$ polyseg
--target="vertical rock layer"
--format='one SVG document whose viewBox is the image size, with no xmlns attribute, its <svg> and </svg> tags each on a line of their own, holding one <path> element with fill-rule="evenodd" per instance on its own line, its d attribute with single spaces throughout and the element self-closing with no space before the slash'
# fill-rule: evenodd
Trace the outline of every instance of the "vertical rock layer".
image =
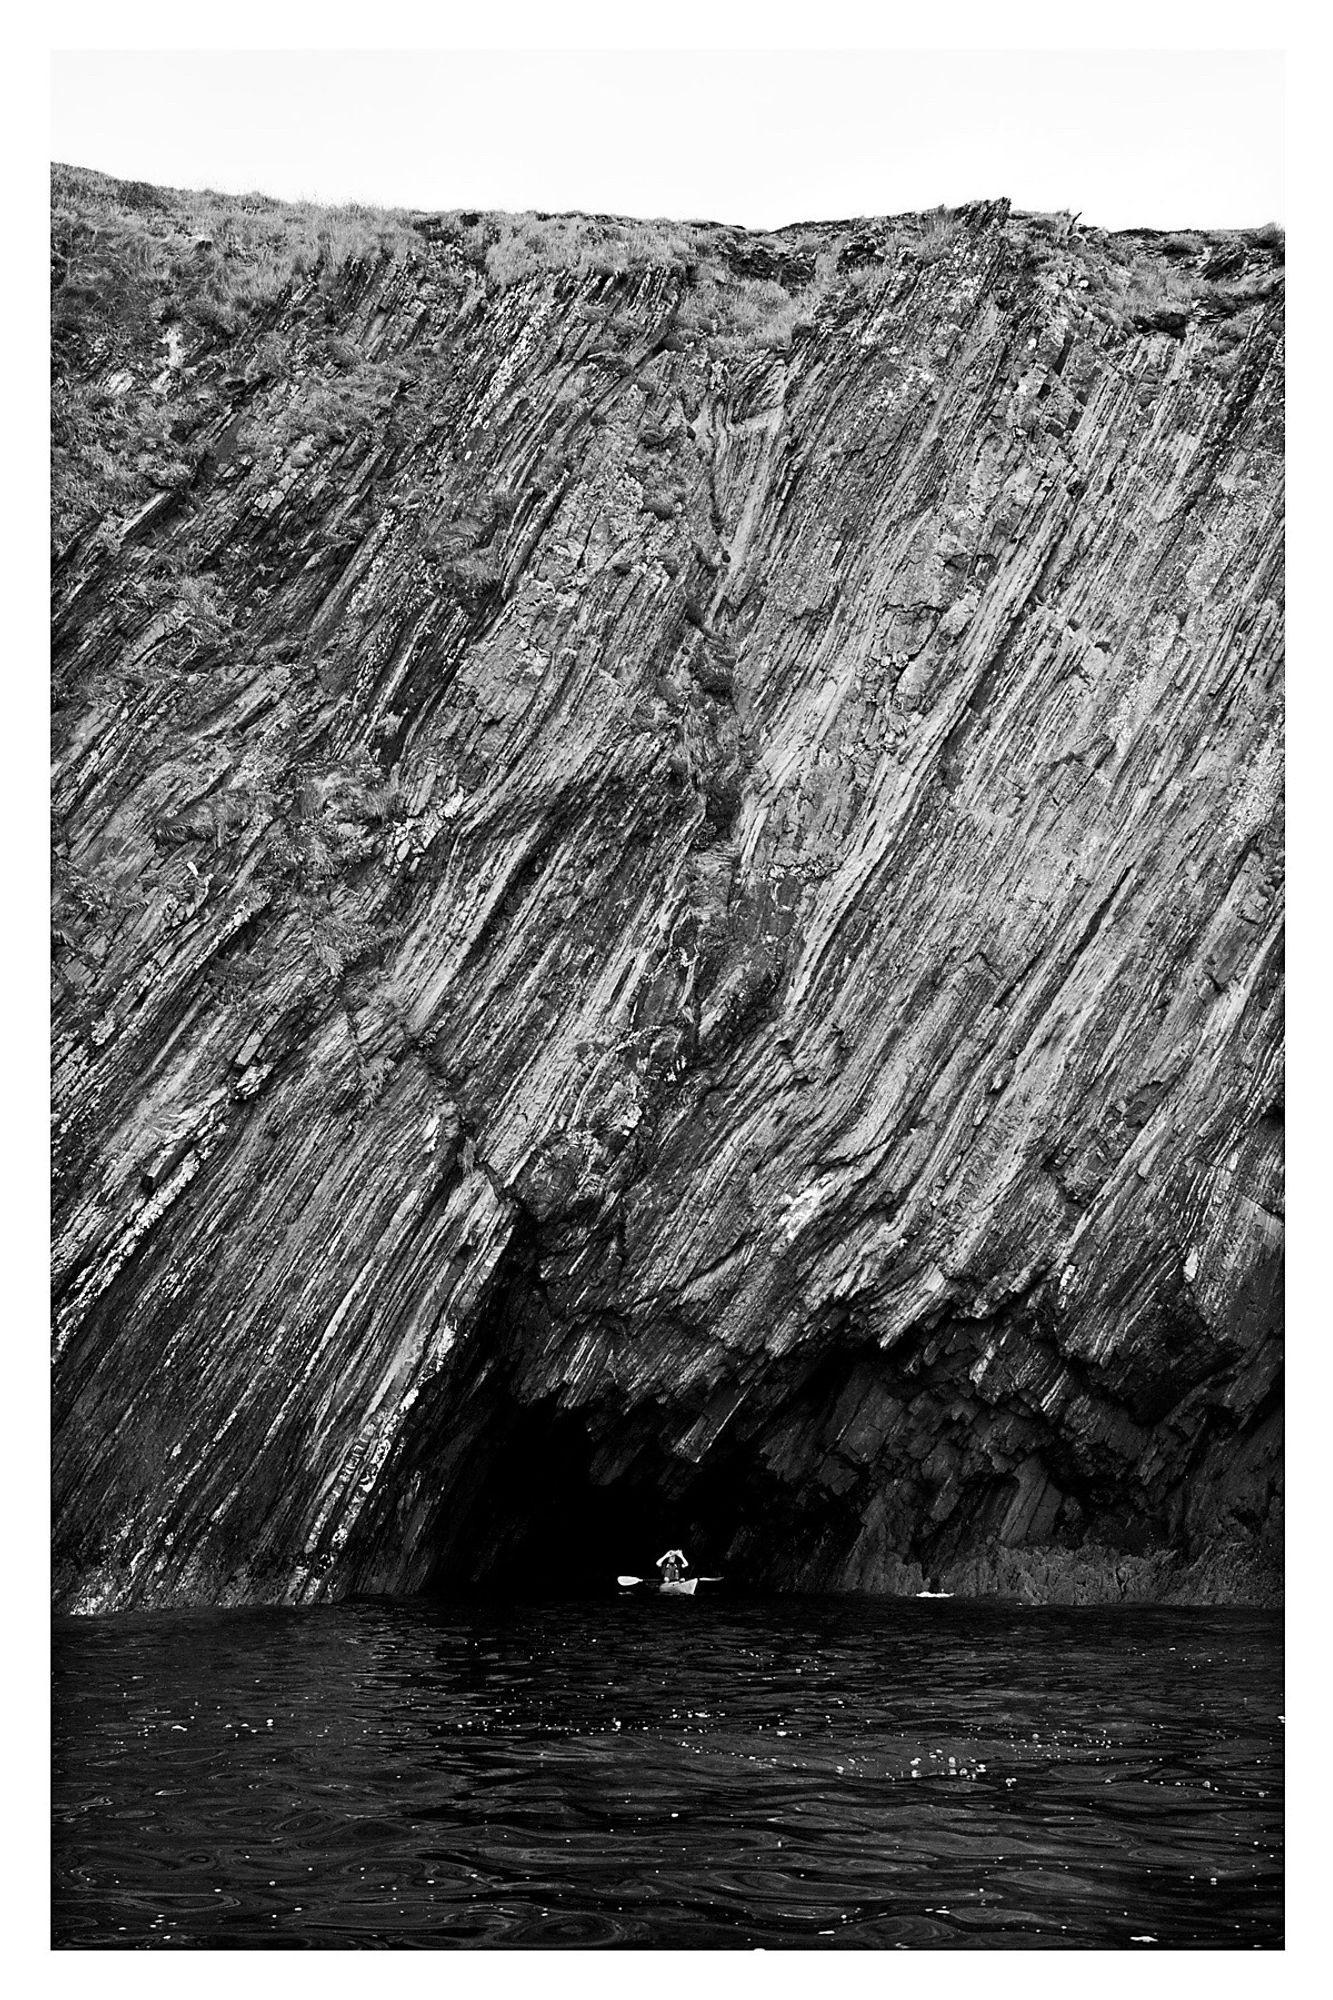
<svg viewBox="0 0 1333 2000">
<path fill-rule="evenodd" d="M 218 258 L 222 228 L 189 243 L 182 198 L 71 175 L 59 181 L 57 434 L 69 475 L 57 570 L 56 1573 L 64 1607 L 271 1600 L 531 1576 L 573 1542 L 609 1571 L 660 1529 L 768 1586 L 1232 1597 L 1273 1594 L 1280 1499 L 1280 1037 L 1281 257 L 1271 237 L 1107 238 L 1006 208 L 751 235 L 698 224 L 656 247 L 611 224 L 531 224 L 521 259 L 496 218 L 412 218 L 372 253 L 324 256 L 234 309 L 181 303 L 191 258 Z"/>
</svg>

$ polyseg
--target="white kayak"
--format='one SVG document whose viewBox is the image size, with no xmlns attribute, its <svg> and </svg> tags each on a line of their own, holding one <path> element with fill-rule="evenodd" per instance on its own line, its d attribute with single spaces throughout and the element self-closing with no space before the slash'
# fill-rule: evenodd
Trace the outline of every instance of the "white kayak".
<svg viewBox="0 0 1333 2000">
<path fill-rule="evenodd" d="M 701 1582 L 706 1583 L 719 1582 L 723 1580 L 720 1576 L 699 1576 L 677 1579 L 671 1581 L 645 1578 L 632 1575 L 618 1575 L 617 1582 L 622 1589 L 643 1585 L 664 1594 L 693 1596 Z"/>
</svg>

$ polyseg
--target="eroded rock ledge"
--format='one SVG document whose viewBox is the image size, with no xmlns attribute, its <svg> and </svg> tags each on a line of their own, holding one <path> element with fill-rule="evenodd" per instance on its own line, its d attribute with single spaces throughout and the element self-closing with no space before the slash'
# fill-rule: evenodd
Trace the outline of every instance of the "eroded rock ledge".
<svg viewBox="0 0 1333 2000">
<path fill-rule="evenodd" d="M 1282 1079 L 1280 1066 L 1281 248 L 1271 235 L 1110 238 L 1005 206 L 775 233 L 417 216 L 295 256 L 290 217 L 115 183 L 57 172 L 56 1579 L 62 1608 L 270 1601 L 542 1577 L 563 1545 L 599 1574 L 649 1560 L 661 1532 L 760 1586 L 1270 1600 L 1279 1588 Z"/>
</svg>

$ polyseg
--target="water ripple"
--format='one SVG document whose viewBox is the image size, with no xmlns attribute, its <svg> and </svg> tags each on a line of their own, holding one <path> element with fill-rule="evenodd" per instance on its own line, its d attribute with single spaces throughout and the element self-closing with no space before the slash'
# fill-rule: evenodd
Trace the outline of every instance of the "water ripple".
<svg viewBox="0 0 1333 2000">
<path fill-rule="evenodd" d="M 62 1621 L 56 1630 L 55 1943 L 62 1948 L 783 1949 L 1275 1948 L 1281 1945 L 1281 1630 L 1271 1615 L 1137 1609 L 1034 1612 L 996 1605 L 804 1600 L 711 1602 L 686 1620 L 623 1602 L 457 1608 L 375 1603 L 307 1610 Z"/>
</svg>

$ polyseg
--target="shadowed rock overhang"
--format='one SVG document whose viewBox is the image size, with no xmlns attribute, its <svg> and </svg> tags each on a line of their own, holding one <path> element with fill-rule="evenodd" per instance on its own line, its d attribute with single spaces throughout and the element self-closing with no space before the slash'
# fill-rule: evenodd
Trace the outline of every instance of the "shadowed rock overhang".
<svg viewBox="0 0 1333 2000">
<path fill-rule="evenodd" d="M 758 1586 L 1269 1599 L 1278 1587 L 1280 1509 L 1282 248 L 1273 232 L 1108 236 L 1004 205 L 772 233 L 569 218 L 331 217 L 55 173 L 56 1205 L 55 1558 L 62 1608 L 279 1600 L 639 1572 L 668 1540 Z"/>
</svg>

